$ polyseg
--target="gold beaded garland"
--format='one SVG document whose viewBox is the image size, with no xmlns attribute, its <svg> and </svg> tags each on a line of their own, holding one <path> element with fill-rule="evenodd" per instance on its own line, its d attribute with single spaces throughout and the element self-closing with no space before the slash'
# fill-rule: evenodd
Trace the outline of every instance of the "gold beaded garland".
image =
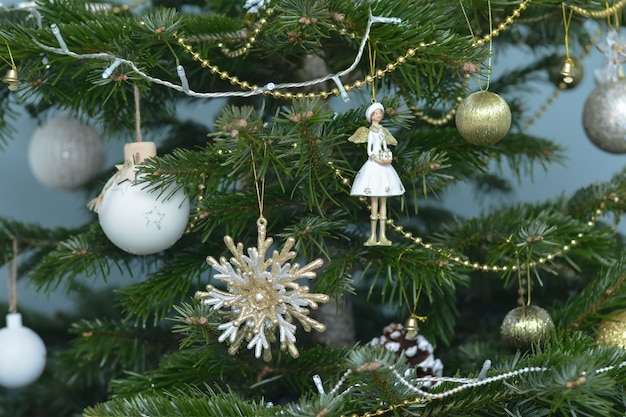
<svg viewBox="0 0 626 417">
<path fill-rule="evenodd" d="M 418 50 L 435 44 L 435 41 L 427 42 L 421 42 L 419 43 L 417 48 L 408 48 L 406 54 L 397 58 L 395 62 L 387 64 L 385 70 L 379 69 L 375 71 L 376 78 L 384 78 L 386 73 L 394 71 L 398 65 L 406 63 L 407 59 L 414 56 Z M 524 10 L 531 0 L 523 0 L 515 11 L 501 23 L 498 28 L 475 42 L 475 46 L 482 46 L 486 41 L 490 41 L 494 36 L 498 36 L 500 32 L 506 29 L 506 26 L 512 24 L 515 18 L 520 17 L 520 12 Z M 283 93 L 278 91 L 268 92 L 264 92 L 264 95 L 273 97 L 279 99 L 292 99 L 315 98 L 320 97 L 325 99 L 331 96 L 338 96 L 340 93 L 339 89 L 335 88 L 329 92 L 325 91 L 317 93 L 310 93 L 306 94 L 298 93 L 294 96 L 291 92 Z M 207 59 L 199 59 L 199 54 L 193 52 L 193 48 L 189 45 L 185 43 L 185 39 L 181 37 L 178 41 L 178 44 L 183 47 L 184 51 L 192 55 L 196 61 L 202 61 L 202 67 L 209 68 L 213 74 L 221 72 L 218 67 L 210 65 Z M 358 80 L 354 82 L 352 86 L 346 84 L 344 87 L 348 92 L 353 88 L 360 89 L 364 84 L 372 84 L 375 79 L 373 75 L 367 75 L 363 81 Z M 241 82 L 237 79 L 233 81 L 227 73 L 222 73 L 222 79 L 228 79 L 234 85 L 238 85 L 245 90 L 249 89 L 252 90 L 258 89 L 257 85 L 250 87 L 249 83 L 245 81 Z M 450 121 L 454 114 L 454 109 L 439 121 L 424 116 L 425 121 L 430 123 L 442 125 Z M 243 55 L 256 40 L 255 36 L 251 36 L 243 52 L 237 52 L 236 56 Z M 261 18 L 259 26 L 255 27 L 253 33 L 257 36 L 260 31 L 260 26 L 264 25 L 268 20 Z M 268 16 L 273 13 L 273 9 L 268 9 Z M 346 34 L 345 29 L 341 29 L 339 33 Z M 351 34 L 351 38 L 356 38 L 356 34 Z M 227 55 L 233 51 L 226 51 Z"/>
<path fill-rule="evenodd" d="M 183 51 L 191 55 L 194 60 L 201 62 L 201 66 L 208 69 L 214 74 L 219 74 L 221 79 L 227 80 L 233 85 L 238 86 L 243 90 L 249 90 L 254 91 L 260 88 L 255 85 L 251 85 L 246 81 L 241 81 L 237 76 L 232 76 L 225 71 L 221 71 L 217 66 L 211 65 L 208 59 L 203 59 L 193 48 L 184 37 L 178 37 L 177 41 L 178 45 L 182 47 Z M 365 76 L 364 80 L 357 80 L 351 85 L 343 85 L 344 89 L 348 92 L 355 88 L 360 89 L 365 84 L 373 84 L 376 78 L 384 78 L 385 75 L 393 71 L 402 63 L 406 63 L 408 57 L 414 56 L 418 49 L 428 47 L 436 44 L 436 40 L 429 42 L 420 42 L 419 48 L 412 48 L 408 49 L 404 56 L 399 57 L 395 62 L 387 65 L 384 70 L 380 69 L 376 70 L 375 77 L 371 75 Z M 339 96 L 340 92 L 339 88 L 333 88 L 330 92 L 326 91 L 315 93 L 311 92 L 307 93 L 299 92 L 295 93 L 291 92 L 269 91 L 263 91 L 263 95 L 272 97 L 278 99 L 306 99 L 321 98 L 325 99 L 331 96 Z"/>
<path fill-rule="evenodd" d="M 480 47 L 497 36 L 516 20 L 527 7 L 531 0 L 523 0 L 513 12 L 500 23 L 498 27 L 474 42 L 474 46 Z M 413 57 L 419 48 L 423 48 L 435 44 L 435 40 L 430 42 L 420 42 L 417 48 L 409 48 L 404 56 L 397 57 L 396 62 L 388 63 L 384 70 L 380 69 L 376 70 L 375 75 L 379 78 L 383 78 L 385 74 L 395 70 L 397 66 L 404 64 L 408 58 Z M 234 51 L 227 50 L 221 42 L 220 47 L 227 56 L 237 57 L 246 53 L 256 41 L 262 27 L 267 23 L 267 18 L 262 18 L 255 26 L 244 47 Z M 276 91 L 266 94 L 278 99 L 292 99 L 315 98 L 319 97 L 325 99 L 331 96 L 337 96 L 341 93 L 335 88 L 329 92 L 325 91 L 300 95 L 289 92 L 284 93 Z M 624 7 L 626 0 L 622 0 L 603 11 L 589 11 L 577 6 L 569 6 L 574 11 L 586 17 L 603 18 Z M 218 67 L 210 65 L 208 59 L 200 59 L 199 55 L 193 52 L 193 48 L 181 37 L 178 42 L 185 52 L 192 54 L 195 61 L 200 61 L 203 68 L 208 68 L 213 74 L 221 73 Z M 252 86 L 246 81 L 230 80 L 230 76 L 226 73 L 226 78 L 234 85 L 239 86 L 244 90 L 256 90 L 259 86 Z M 451 120 L 451 115 L 447 114 L 446 120 L 438 121 L 424 117 L 427 122 L 442 125 Z M 363 81 L 357 81 L 347 88 L 359 88 L 363 87 Z M 375 78 L 369 75 L 365 79 L 365 84 L 372 84 Z M 343 36 L 348 33 L 344 27 L 338 30 Z M 268 18 L 273 12 L 273 8 L 266 11 Z M 356 38 L 356 34 L 350 33 L 350 38 Z"/>
<path fill-rule="evenodd" d="M 434 247 L 429 243 L 425 243 L 422 238 L 405 232 L 403 227 L 395 224 L 393 219 L 388 218 L 385 223 L 393 228 L 395 231 L 410 241 L 426 250 L 432 250 L 444 257 L 449 261 L 461 266 L 478 271 L 501 273 L 499 272 L 517 271 L 523 269 L 515 265 L 492 265 L 482 264 L 464 259 L 448 250 L 438 247 Z M 580 242 L 576 239 L 571 239 L 570 241 L 562 245 L 561 248 L 550 254 L 539 258 L 535 261 L 531 261 L 526 264 L 525 268 L 531 269 L 550 261 L 565 254 L 570 251 L 572 247 L 578 246 Z M 618 204 L 622 199 L 613 192 L 604 196 L 599 206 L 594 212 L 587 224 L 590 228 L 594 227 L 598 220 L 606 211 L 606 200 Z M 349 188 L 351 183 L 349 179 L 343 176 L 342 171 L 336 167 L 331 161 L 326 164 L 332 169 L 333 173 L 341 182 L 345 186 Z M 358 197 L 363 204 L 367 204 L 367 199 L 364 197 Z M 579 239 L 584 237 L 584 233 L 578 233 L 576 237 Z"/>
<path fill-rule="evenodd" d="M 474 45 L 480 47 L 487 43 L 491 41 L 493 37 L 498 37 L 499 33 L 505 30 L 507 26 L 513 23 L 514 19 L 520 16 L 521 11 L 525 10 L 527 6 L 532 0 L 523 0 L 519 5 L 517 9 L 512 12 L 511 16 L 507 17 L 504 22 L 499 25 L 497 29 L 493 29 L 490 33 L 484 35 L 482 38 L 475 40 Z"/>
<path fill-rule="evenodd" d="M 626 5 L 626 0 L 621 0 L 605 9 L 601 10 L 587 10 L 582 7 L 574 5 L 569 6 L 575 13 L 579 14 L 584 17 L 592 18 L 597 19 L 603 19 L 608 17 L 613 16 Z"/>
</svg>

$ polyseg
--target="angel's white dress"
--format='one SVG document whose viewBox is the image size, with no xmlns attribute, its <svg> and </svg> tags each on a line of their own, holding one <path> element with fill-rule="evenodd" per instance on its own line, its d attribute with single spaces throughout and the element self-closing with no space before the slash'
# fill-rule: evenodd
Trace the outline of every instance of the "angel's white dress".
<svg viewBox="0 0 626 417">
<path fill-rule="evenodd" d="M 404 195 L 405 189 L 396 171 L 391 164 L 385 165 L 380 164 L 374 161 L 372 157 L 377 157 L 381 159 L 392 159 L 391 151 L 388 148 L 386 137 L 393 138 L 391 134 L 386 128 L 370 126 L 367 135 L 367 147 L 368 159 L 363 165 L 355 177 L 350 194 L 353 196 L 374 196 L 379 197 Z"/>
</svg>

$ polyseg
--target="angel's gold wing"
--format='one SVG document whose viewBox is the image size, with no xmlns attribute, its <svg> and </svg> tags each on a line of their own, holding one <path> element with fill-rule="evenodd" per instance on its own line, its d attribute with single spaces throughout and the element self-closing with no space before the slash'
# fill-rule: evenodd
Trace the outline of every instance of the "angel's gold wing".
<svg viewBox="0 0 626 417">
<path fill-rule="evenodd" d="M 397 141 L 392 135 L 388 129 L 384 128 L 383 127 L 384 132 L 384 136 L 385 142 L 389 145 L 397 146 Z"/>
<path fill-rule="evenodd" d="M 368 136 L 369 128 L 365 127 L 362 126 L 357 129 L 353 135 L 349 137 L 348 141 L 355 143 L 367 143 L 368 141 Z"/>
</svg>

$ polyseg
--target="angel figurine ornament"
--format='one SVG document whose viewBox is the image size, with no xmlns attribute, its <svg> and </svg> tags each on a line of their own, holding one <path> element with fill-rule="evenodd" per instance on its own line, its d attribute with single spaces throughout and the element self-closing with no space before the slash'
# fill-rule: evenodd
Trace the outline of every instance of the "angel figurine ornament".
<svg viewBox="0 0 626 417">
<path fill-rule="evenodd" d="M 348 140 L 354 143 L 367 143 L 367 150 L 368 158 L 355 177 L 350 194 L 354 196 L 361 196 L 370 197 L 371 205 L 370 219 L 371 223 L 371 231 L 370 236 L 364 244 L 366 246 L 390 246 L 392 242 L 385 236 L 385 228 L 387 216 L 386 207 L 387 197 L 404 195 L 405 189 L 396 171 L 391 164 L 393 157 L 389 145 L 397 145 L 397 141 L 388 130 L 380 124 L 384 116 L 384 107 L 380 102 L 375 102 L 366 109 L 365 116 L 371 127 L 360 127 Z M 379 227 L 379 235 L 376 239 L 377 223 Z"/>
</svg>

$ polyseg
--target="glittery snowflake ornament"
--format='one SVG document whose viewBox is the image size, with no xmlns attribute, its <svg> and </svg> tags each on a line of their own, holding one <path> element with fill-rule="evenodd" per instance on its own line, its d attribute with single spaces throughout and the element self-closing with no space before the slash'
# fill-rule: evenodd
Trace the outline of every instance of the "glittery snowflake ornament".
<svg viewBox="0 0 626 417">
<path fill-rule="evenodd" d="M 254 349 L 256 358 L 262 357 L 267 361 L 271 360 L 270 343 L 277 342 L 276 329 L 281 350 L 287 350 L 293 358 L 298 358 L 299 354 L 296 344 L 294 318 L 298 320 L 308 333 L 312 328 L 319 332 L 325 332 L 325 325 L 309 317 L 309 308 L 317 309 L 319 303 L 327 303 L 329 299 L 328 295 L 319 293 L 309 293 L 309 287 L 298 284 L 296 280 L 316 278 L 315 270 L 322 266 L 323 260 L 317 259 L 302 267 L 297 263 L 288 263 L 297 255 L 292 249 L 295 243 L 294 238 L 288 238 L 281 252 L 274 250 L 271 257 L 266 260 L 266 255 L 273 242 L 272 238 L 266 238 L 266 220 L 262 217 L 257 221 L 258 231 L 258 244 L 256 248 L 248 248 L 245 256 L 242 242 L 236 245 L 230 236 L 224 236 L 224 243 L 233 255 L 230 260 L 221 257 L 219 262 L 212 257 L 207 257 L 207 261 L 217 273 L 213 276 L 226 284 L 226 292 L 207 284 L 206 291 L 197 291 L 195 297 L 223 314 L 227 321 L 218 326 L 218 330 L 223 330 L 217 341 L 222 342 L 226 340 L 230 343 L 229 354 L 235 355 L 245 340 L 249 349 Z"/>
</svg>

